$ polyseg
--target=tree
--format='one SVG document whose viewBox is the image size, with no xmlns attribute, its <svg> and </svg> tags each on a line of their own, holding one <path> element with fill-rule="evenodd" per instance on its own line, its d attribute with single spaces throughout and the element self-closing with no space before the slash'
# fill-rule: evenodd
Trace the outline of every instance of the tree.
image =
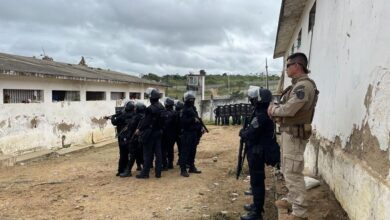
<svg viewBox="0 0 390 220">
<path fill-rule="evenodd" d="M 160 77 L 157 75 L 153 73 L 148 73 L 147 75 L 143 75 L 142 78 L 145 79 L 151 80 L 159 82 L 161 81 L 161 77 Z"/>
</svg>

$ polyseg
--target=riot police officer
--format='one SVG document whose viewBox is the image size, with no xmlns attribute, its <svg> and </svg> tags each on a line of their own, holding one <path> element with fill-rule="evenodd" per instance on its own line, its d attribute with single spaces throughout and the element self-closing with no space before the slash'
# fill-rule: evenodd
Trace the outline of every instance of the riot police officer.
<svg viewBox="0 0 390 220">
<path fill-rule="evenodd" d="M 165 107 L 165 111 L 162 114 L 163 125 L 162 146 L 162 162 L 163 170 L 173 169 L 174 151 L 174 144 L 176 139 L 176 135 L 177 131 L 175 117 L 175 112 L 173 108 L 174 106 L 174 100 L 168 97 L 167 97 L 164 103 Z"/>
<path fill-rule="evenodd" d="M 178 158 L 181 158 L 180 157 L 182 147 L 181 140 L 181 136 L 180 119 L 180 114 L 182 110 L 184 107 L 184 103 L 178 100 L 177 101 L 175 105 L 175 113 L 176 131 L 176 135 L 175 137 L 176 143 L 178 150 Z M 178 166 L 179 164 L 180 159 L 178 159 L 177 164 Z"/>
<path fill-rule="evenodd" d="M 143 152 L 144 162 L 142 170 L 135 178 L 149 178 L 149 174 L 151 166 L 153 161 L 153 157 L 155 156 L 155 177 L 160 179 L 161 175 L 162 164 L 161 145 L 162 126 L 161 113 L 163 112 L 164 108 L 159 101 L 160 97 L 160 94 L 158 90 L 154 88 L 149 88 L 145 91 L 149 98 L 151 104 L 146 108 L 145 113 L 145 117 L 140 124 L 139 128 L 135 132 L 140 135 L 139 140 L 143 146 Z"/>
<path fill-rule="evenodd" d="M 180 175 L 184 177 L 189 177 L 189 173 L 201 173 L 201 171 L 196 168 L 194 164 L 195 160 L 197 145 L 199 143 L 200 135 L 202 132 L 202 127 L 200 123 L 198 114 L 194 105 L 195 100 L 195 96 L 190 92 L 186 92 L 184 95 L 184 107 L 180 113 L 181 135 L 182 148 L 181 151 L 179 164 L 181 170 Z M 189 165 L 189 169 L 187 173 L 187 165 Z"/>
<path fill-rule="evenodd" d="M 236 112 L 236 120 L 235 120 L 237 125 L 241 125 L 241 104 L 235 104 Z"/>
<path fill-rule="evenodd" d="M 224 120 L 224 125 L 228 125 L 230 124 L 229 120 L 230 116 L 230 110 L 229 105 L 224 105 L 224 114 L 225 112 L 224 117 L 225 115 Z"/>
<path fill-rule="evenodd" d="M 219 125 L 220 123 L 220 117 L 221 111 L 220 113 L 221 107 L 219 106 L 217 106 L 214 110 L 215 121 L 215 125 Z"/>
<path fill-rule="evenodd" d="M 236 108 L 235 104 L 230 104 L 229 107 L 230 111 L 230 115 L 232 118 L 232 125 L 236 125 L 236 115 L 237 111 L 236 113 Z"/>
<path fill-rule="evenodd" d="M 130 121 L 132 117 L 134 114 L 134 104 L 131 100 L 125 104 L 125 108 L 123 109 L 122 113 L 113 115 L 111 118 L 111 123 L 115 126 L 116 126 L 118 137 L 119 152 L 118 171 L 116 175 L 117 176 L 124 172 L 128 162 L 129 152 L 128 146 L 127 131 L 127 125 Z"/>
<path fill-rule="evenodd" d="M 144 114 L 146 107 L 143 103 L 139 102 L 137 102 L 135 106 L 136 111 L 134 115 L 131 119 L 129 124 L 127 125 L 128 127 L 127 137 L 129 140 L 128 146 L 129 152 L 129 157 L 130 157 L 126 168 L 124 172 L 120 173 L 120 177 L 128 177 L 132 176 L 131 170 L 135 162 L 137 163 L 137 170 L 141 171 L 143 162 L 142 146 L 139 142 L 138 139 L 138 135 L 134 134 L 144 116 Z"/>
<path fill-rule="evenodd" d="M 250 117 L 249 124 L 246 129 L 241 129 L 239 135 L 245 142 L 247 149 L 247 157 L 251 179 L 250 181 L 253 197 L 253 204 L 245 205 L 244 208 L 250 212 L 240 218 L 243 220 L 247 220 L 262 219 L 262 215 L 265 195 L 265 182 L 264 184 L 265 174 L 264 169 L 265 165 L 264 150 L 276 144 L 276 140 L 274 128 L 274 123 L 268 116 L 267 111 L 269 104 L 272 100 L 272 95 L 269 90 L 257 87 L 251 87 L 248 91 L 248 96 L 253 107 L 254 107 L 254 111 Z"/>
</svg>

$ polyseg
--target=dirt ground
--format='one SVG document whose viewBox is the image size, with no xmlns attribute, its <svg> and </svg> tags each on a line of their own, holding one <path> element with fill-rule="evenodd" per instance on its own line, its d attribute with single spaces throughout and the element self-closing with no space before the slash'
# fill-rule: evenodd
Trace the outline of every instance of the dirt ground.
<svg viewBox="0 0 390 220">
<path fill-rule="evenodd" d="M 239 127 L 223 127 L 209 126 L 210 133 L 204 135 L 198 149 L 196 164 L 198 168 L 202 170 L 202 174 L 194 174 L 187 178 L 180 177 L 178 168 L 164 172 L 161 179 L 155 179 L 153 172 L 150 179 L 134 179 L 135 170 L 131 178 L 120 178 L 115 176 L 118 156 L 117 147 L 114 143 L 98 149 L 92 149 L 59 157 L 54 156 L 7 168 L 0 168 L 0 220 L 21 219 L 239 219 L 240 215 L 245 213 L 242 207 L 245 203 L 251 202 L 251 197 L 244 196 L 243 192 L 250 186 L 245 174 L 239 181 L 235 179 L 235 170 L 239 139 L 237 135 Z M 310 208 L 310 219 L 349 219 L 324 183 L 323 185 L 309 191 L 309 198 L 313 204 Z M 277 219 L 277 211 L 273 204 L 275 196 L 275 180 L 272 176 L 272 169 L 267 168 L 265 214 L 263 219 Z M 281 194 L 286 192 L 279 181 L 276 188 Z"/>
</svg>

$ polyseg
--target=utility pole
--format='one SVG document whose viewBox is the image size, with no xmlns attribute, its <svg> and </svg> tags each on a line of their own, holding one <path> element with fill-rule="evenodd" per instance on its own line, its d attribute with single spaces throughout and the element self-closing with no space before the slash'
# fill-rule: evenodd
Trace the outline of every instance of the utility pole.
<svg viewBox="0 0 390 220">
<path fill-rule="evenodd" d="M 266 59 L 266 88 L 269 89 L 268 75 L 268 71 L 267 58 Z"/>
</svg>

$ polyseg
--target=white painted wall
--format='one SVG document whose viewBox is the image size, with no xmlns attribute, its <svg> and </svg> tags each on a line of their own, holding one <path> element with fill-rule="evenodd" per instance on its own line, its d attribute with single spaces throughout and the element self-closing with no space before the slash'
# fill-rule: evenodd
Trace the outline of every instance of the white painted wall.
<svg viewBox="0 0 390 220">
<path fill-rule="evenodd" d="M 129 96 L 129 92 L 140 92 L 142 97 L 147 85 L 123 84 L 89 82 L 65 80 L 30 77 L 6 76 L 0 76 L 0 94 L 3 99 L 3 89 L 37 89 L 44 90 L 44 103 L 14 104 L 0 104 L 0 154 L 17 154 L 45 148 L 57 148 L 62 147 L 62 135 L 66 136 L 65 143 L 74 145 L 91 143 L 114 137 L 114 128 L 109 121 L 102 120 L 103 116 L 114 114 L 114 107 L 118 105 L 122 105 L 122 101 L 110 101 L 110 91 L 121 92 L 125 92 L 127 99 Z M 69 102 L 61 102 L 53 103 L 51 97 L 51 90 L 75 90 L 80 91 L 81 101 Z M 106 91 L 106 101 L 85 101 L 85 92 L 88 91 Z M 157 87 L 160 91 L 164 93 L 164 87 Z"/>
<path fill-rule="evenodd" d="M 372 133 L 378 140 L 381 150 L 388 154 L 390 131 L 390 86 L 390 52 L 390 0 L 377 0 L 373 1 L 361 0 L 330 1 L 326 0 L 318 0 L 310 62 L 311 76 L 316 82 L 320 93 L 313 124 L 316 131 L 316 138 L 325 141 L 319 151 L 318 160 L 319 173 L 331 187 L 342 205 L 348 213 L 351 219 L 388 219 L 390 215 L 389 207 L 390 195 L 390 176 L 384 177 L 378 176 L 376 170 L 342 150 L 345 148 L 355 127 L 359 129 L 367 122 Z M 315 0 L 309 0 L 295 34 L 290 43 L 290 48 L 296 40 L 300 28 L 302 28 L 302 46 L 299 50 L 309 55 L 311 35 L 308 31 L 309 12 Z M 315 163 L 316 154 L 313 145 L 309 145 L 305 156 L 307 170 L 311 170 Z M 333 157 L 326 146 L 325 142 L 334 143 L 337 137 L 341 138 L 342 149 L 336 149 Z M 365 99 L 369 85 L 373 86 L 371 104 L 366 109 Z M 285 84 L 289 84 L 290 79 L 286 78 Z M 285 54 L 286 59 L 290 51 Z"/>
</svg>

